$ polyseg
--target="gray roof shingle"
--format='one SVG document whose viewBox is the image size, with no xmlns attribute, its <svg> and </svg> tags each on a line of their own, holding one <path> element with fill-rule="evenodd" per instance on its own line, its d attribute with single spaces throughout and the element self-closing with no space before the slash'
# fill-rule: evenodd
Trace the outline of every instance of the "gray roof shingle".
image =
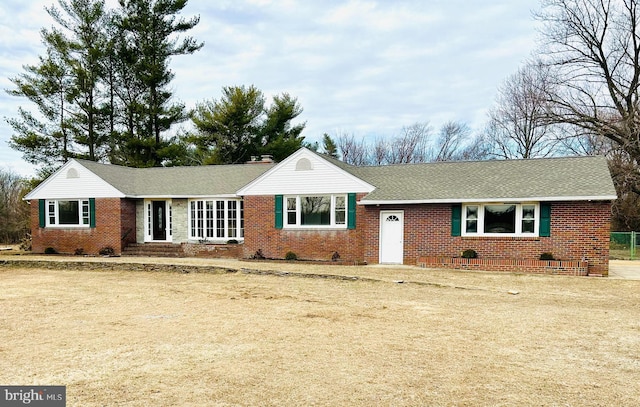
<svg viewBox="0 0 640 407">
<path fill-rule="evenodd" d="M 334 164 L 373 185 L 377 188 L 364 198 L 362 202 L 414 201 L 427 202 L 431 201 L 454 202 L 498 200 L 522 200 L 538 198 L 550 198 L 562 200 L 576 199 L 615 199 L 616 193 L 609 171 L 606 158 L 601 156 L 515 160 L 505 160 L 454 162 L 444 162 L 366 167 L 351 166 L 331 159 Z"/>
<path fill-rule="evenodd" d="M 543 159 L 448 162 L 358 167 L 321 155 L 325 159 L 347 172 L 374 186 L 375 190 L 363 198 L 362 203 L 415 202 L 454 202 L 541 199 L 571 200 L 599 199 L 608 200 L 615 199 L 616 193 L 608 168 L 606 158 L 601 156 L 550 158 Z M 233 195 L 241 188 L 272 168 L 276 164 L 244 164 L 183 167 L 131 168 L 82 160 L 76 160 L 127 196 L 134 197 L 190 197 L 224 195 Z"/>
<path fill-rule="evenodd" d="M 76 160 L 81 164 L 127 196 L 132 197 L 190 197 L 224 195 L 234 195 L 237 190 L 274 166 L 274 164 L 246 164 L 172 167 L 135 168 L 104 164 L 84 160 Z"/>
</svg>

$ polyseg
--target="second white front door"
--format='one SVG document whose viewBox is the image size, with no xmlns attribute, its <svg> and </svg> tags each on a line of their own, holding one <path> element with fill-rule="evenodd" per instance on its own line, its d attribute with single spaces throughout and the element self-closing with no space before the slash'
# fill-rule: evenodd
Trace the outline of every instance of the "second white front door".
<svg viewBox="0 0 640 407">
<path fill-rule="evenodd" d="M 403 264 L 404 244 L 404 211 L 381 211 L 380 214 L 379 259 L 379 263 L 396 264 Z"/>
</svg>

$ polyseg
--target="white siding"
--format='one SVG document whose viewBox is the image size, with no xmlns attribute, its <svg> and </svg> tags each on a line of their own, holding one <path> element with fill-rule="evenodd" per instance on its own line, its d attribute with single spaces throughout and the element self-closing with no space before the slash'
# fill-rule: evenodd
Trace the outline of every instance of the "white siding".
<svg viewBox="0 0 640 407">
<path fill-rule="evenodd" d="M 237 194 L 242 195 L 311 194 L 317 194 L 371 192 L 374 187 L 320 157 L 316 154 L 305 149 L 301 149 L 275 167 L 240 190 Z"/>
<path fill-rule="evenodd" d="M 65 165 L 26 196 L 25 199 L 29 200 L 34 199 L 63 199 L 86 198 L 116 198 L 124 197 L 124 194 L 84 167 L 74 160 L 70 160 Z"/>
</svg>

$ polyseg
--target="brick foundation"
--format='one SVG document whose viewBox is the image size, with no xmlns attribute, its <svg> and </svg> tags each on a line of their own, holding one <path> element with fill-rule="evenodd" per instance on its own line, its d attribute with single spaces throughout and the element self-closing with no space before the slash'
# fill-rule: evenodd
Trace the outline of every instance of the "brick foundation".
<svg viewBox="0 0 640 407">
<path fill-rule="evenodd" d="M 519 272 L 539 274 L 555 274 L 560 275 L 583 276 L 588 275 L 588 263 L 581 261 L 554 261 L 532 260 L 504 259 L 480 259 L 476 258 L 470 259 L 429 256 L 418 258 L 417 265 L 426 268 L 440 268 L 462 270 L 474 270 L 504 272 Z"/>
</svg>

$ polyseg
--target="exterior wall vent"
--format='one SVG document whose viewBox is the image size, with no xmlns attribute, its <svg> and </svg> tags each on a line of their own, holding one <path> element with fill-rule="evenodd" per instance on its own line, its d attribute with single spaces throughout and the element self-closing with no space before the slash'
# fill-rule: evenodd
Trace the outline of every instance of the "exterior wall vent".
<svg viewBox="0 0 640 407">
<path fill-rule="evenodd" d="M 312 164 L 310 160 L 306 158 L 302 158 L 297 161 L 295 170 L 298 171 L 308 171 L 313 169 Z"/>
</svg>

